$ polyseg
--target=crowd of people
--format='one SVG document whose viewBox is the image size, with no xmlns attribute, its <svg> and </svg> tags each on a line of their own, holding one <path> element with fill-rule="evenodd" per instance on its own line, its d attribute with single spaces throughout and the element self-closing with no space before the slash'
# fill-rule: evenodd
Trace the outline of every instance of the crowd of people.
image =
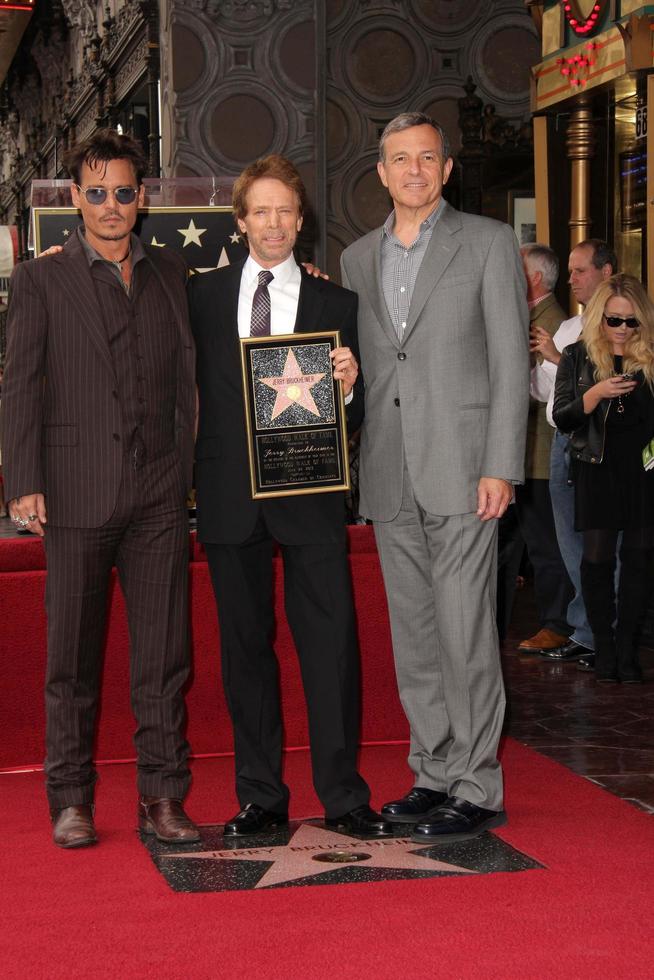
<svg viewBox="0 0 654 980">
<path fill-rule="evenodd" d="M 643 287 L 634 277 L 617 273 L 617 258 L 606 242 L 589 238 L 570 252 L 568 271 L 572 292 L 585 312 L 560 321 L 560 308 L 551 317 L 558 266 L 555 254 L 547 246 L 531 245 L 522 249 L 530 299 L 532 365 L 530 391 L 537 416 L 543 415 L 549 426 L 549 487 L 544 481 L 543 505 L 538 523 L 543 540 L 531 538 L 529 527 L 523 535 L 533 572 L 541 629 L 518 648 L 554 661 L 576 661 L 580 670 L 593 671 L 598 682 L 638 683 L 643 679 L 638 657 L 638 636 L 651 591 L 652 540 L 654 485 L 643 454 L 654 433 L 652 407 L 653 307 Z M 520 517 L 520 499 L 530 482 L 516 492 L 516 510 Z"/>
<path fill-rule="evenodd" d="M 638 682 L 637 631 L 647 596 L 653 476 L 643 468 L 641 449 L 654 436 L 652 306 L 637 280 L 615 274 L 615 258 L 604 242 L 584 241 L 570 253 L 570 284 L 588 313 L 568 321 L 553 295 L 559 264 L 551 249 L 537 244 L 520 249 L 509 225 L 456 211 L 441 196 L 453 166 L 446 133 L 422 113 L 403 113 L 381 134 L 378 173 L 394 204 L 388 220 L 342 253 L 343 288 L 297 265 L 293 251 L 306 209 L 306 192 L 294 164 L 274 154 L 246 167 L 233 187 L 234 220 L 249 249 L 246 260 L 191 278 L 177 253 L 141 243 L 132 231 L 144 194 L 145 162 L 137 142 L 105 129 L 70 151 L 67 163 L 83 225 L 61 251 L 19 265 L 12 277 L 1 427 L 8 511 L 16 527 L 44 537 L 47 559 L 46 785 L 56 845 L 76 849 L 96 842 L 92 751 L 109 576 L 115 564 L 127 602 L 138 779 L 138 827 L 168 844 L 197 840 L 200 833 L 182 806 L 190 782 L 182 690 L 189 673 L 185 502 L 195 461 L 199 536 L 206 548 L 220 623 L 223 684 L 234 733 L 238 813 L 223 824 L 226 837 L 270 833 L 288 821 L 289 792 L 282 779 L 282 721 L 273 641 L 272 554 L 275 540 L 283 557 L 286 611 L 299 657 L 308 710 L 314 785 L 325 810 L 325 825 L 361 836 L 389 836 L 395 824 L 412 824 L 412 840 L 430 844 L 470 838 L 504 823 L 502 772 L 497 753 L 505 706 L 496 623 L 498 526 L 514 517 L 508 569 L 524 540 L 534 572 L 541 627 L 520 649 L 594 668 L 598 681 Z M 333 376 L 343 387 L 349 429 L 360 429 L 360 512 L 373 523 L 387 593 L 398 687 L 410 728 L 411 789 L 374 812 L 367 783 L 358 771 L 359 657 L 347 560 L 343 492 L 259 499 L 251 497 L 239 339 L 337 329 L 343 344 L 332 352 Z"/>
</svg>

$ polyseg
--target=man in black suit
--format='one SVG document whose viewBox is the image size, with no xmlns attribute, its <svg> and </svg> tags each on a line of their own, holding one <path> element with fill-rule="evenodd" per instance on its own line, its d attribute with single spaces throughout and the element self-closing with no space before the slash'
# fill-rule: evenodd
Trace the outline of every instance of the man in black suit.
<svg viewBox="0 0 654 980">
<path fill-rule="evenodd" d="M 239 230 L 247 239 L 250 255 L 245 261 L 193 278 L 189 288 L 191 322 L 197 345 L 200 416 L 196 455 L 196 481 L 200 539 L 205 544 L 220 620 L 223 682 L 234 728 L 237 793 L 242 810 L 225 824 L 225 835 L 235 837 L 270 831 L 288 822 L 288 792 L 281 775 L 282 726 L 277 663 L 272 644 L 273 620 L 272 562 L 274 541 L 280 543 L 284 566 L 286 612 L 299 656 L 308 711 L 314 785 L 325 810 L 325 824 L 355 833 L 384 837 L 392 827 L 369 807 L 370 790 L 356 768 L 359 713 L 359 661 L 347 556 L 343 493 L 335 492 L 254 501 L 251 497 L 238 337 L 338 329 L 345 345 L 333 351 L 334 377 L 342 381 L 348 405 L 348 424 L 356 429 L 362 418 L 363 396 L 355 358 L 357 298 L 353 293 L 303 272 L 294 260 L 293 249 L 305 212 L 306 193 L 296 168 L 284 158 L 272 155 L 256 162 L 241 174 L 234 186 L 233 203 Z"/>
</svg>

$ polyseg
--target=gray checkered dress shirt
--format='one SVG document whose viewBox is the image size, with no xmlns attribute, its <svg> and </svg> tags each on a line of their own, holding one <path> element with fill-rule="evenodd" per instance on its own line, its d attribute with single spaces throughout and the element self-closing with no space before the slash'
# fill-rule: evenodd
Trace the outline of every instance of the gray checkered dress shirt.
<svg viewBox="0 0 654 980">
<path fill-rule="evenodd" d="M 405 246 L 394 234 L 395 211 L 391 212 L 383 227 L 381 254 L 381 264 L 382 286 L 387 308 L 399 340 L 402 342 L 408 316 L 411 299 L 417 276 L 436 223 L 444 207 L 444 202 L 442 198 L 434 211 L 422 222 L 418 236 L 411 245 Z"/>
</svg>

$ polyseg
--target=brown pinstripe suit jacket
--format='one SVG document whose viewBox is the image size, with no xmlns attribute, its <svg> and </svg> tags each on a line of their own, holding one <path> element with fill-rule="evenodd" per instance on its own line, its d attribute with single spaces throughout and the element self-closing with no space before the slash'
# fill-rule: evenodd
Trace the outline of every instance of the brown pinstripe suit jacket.
<svg viewBox="0 0 654 980">
<path fill-rule="evenodd" d="M 107 336 L 86 257 L 75 234 L 61 253 L 25 262 L 14 270 L 10 287 L 6 357 L 0 427 L 6 499 L 38 492 L 45 493 L 48 522 L 55 526 L 96 527 L 106 523 L 114 509 L 124 461 L 123 445 L 113 437 L 121 431 L 121 409 Z M 176 440 L 187 484 L 191 485 L 195 404 L 195 351 L 188 321 L 185 264 L 175 252 L 145 246 L 146 253 L 168 298 L 180 332 L 176 412 Z"/>
</svg>

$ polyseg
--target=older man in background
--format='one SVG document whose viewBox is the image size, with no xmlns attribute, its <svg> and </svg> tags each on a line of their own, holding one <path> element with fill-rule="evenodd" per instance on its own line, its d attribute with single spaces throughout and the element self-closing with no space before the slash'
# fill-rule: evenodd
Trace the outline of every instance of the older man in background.
<svg viewBox="0 0 654 980">
<path fill-rule="evenodd" d="M 569 437 L 556 430 L 552 444 L 550 466 L 550 491 L 559 548 L 575 592 L 567 613 L 567 619 L 573 631 L 566 645 L 543 651 L 542 656 L 555 661 L 578 660 L 579 669 L 590 671 L 594 669 L 593 640 L 581 592 L 580 570 L 583 548 L 581 534 L 574 529 L 574 491 L 568 479 L 569 465 Z M 531 351 L 543 356 L 534 366 L 531 373 L 531 395 L 547 403 L 546 416 L 550 425 L 554 427 L 552 413 L 556 373 L 561 351 L 578 339 L 582 328 L 582 315 L 576 315 L 562 322 L 553 337 L 540 326 L 534 324 L 531 335 Z M 608 244 L 601 239 L 587 239 L 571 250 L 568 263 L 569 281 L 575 300 L 585 307 L 590 300 L 598 285 L 617 271 L 617 257 Z"/>
<path fill-rule="evenodd" d="M 537 633 L 518 644 L 522 653 L 533 654 L 560 648 L 566 644 L 571 631 L 566 619 L 568 606 L 573 596 L 573 588 L 561 556 L 557 539 L 549 487 L 550 456 L 553 432 L 547 420 L 545 404 L 532 396 L 530 400 L 527 439 L 525 484 L 516 488 L 515 501 L 518 524 L 534 574 L 534 588 L 540 628 Z M 521 251 L 526 280 L 531 331 L 545 331 L 551 338 L 566 317 L 554 294 L 559 272 L 558 258 L 551 248 L 540 243 L 522 246 Z M 533 364 L 543 361 L 543 355 L 539 352 L 533 352 Z"/>
</svg>

